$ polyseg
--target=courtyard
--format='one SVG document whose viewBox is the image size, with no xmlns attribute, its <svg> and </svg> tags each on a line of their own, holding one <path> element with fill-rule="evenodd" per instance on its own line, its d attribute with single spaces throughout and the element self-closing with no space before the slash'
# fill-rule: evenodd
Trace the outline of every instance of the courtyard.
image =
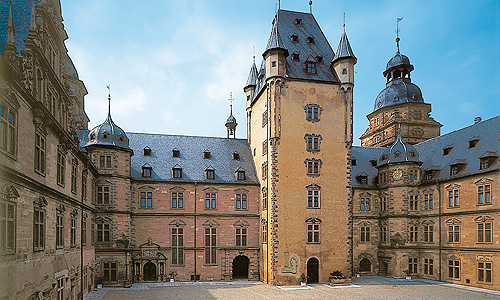
<svg viewBox="0 0 500 300">
<path fill-rule="evenodd" d="M 288 300 L 295 299 L 415 299 L 479 299 L 484 300 L 500 298 L 500 292 L 423 280 L 415 280 L 409 281 L 378 277 L 364 277 L 353 279 L 352 285 L 333 287 L 321 284 L 311 285 L 305 287 L 295 286 L 280 287 L 252 282 L 202 282 L 194 283 L 188 282 L 162 283 L 148 283 L 136 284 L 131 288 L 105 288 L 95 291 L 84 299 L 88 300 L 96 300 L 100 299 L 108 300 L 145 299 L 151 300 L 170 299 L 181 299 L 185 300 L 194 299 L 284 299 Z"/>
</svg>

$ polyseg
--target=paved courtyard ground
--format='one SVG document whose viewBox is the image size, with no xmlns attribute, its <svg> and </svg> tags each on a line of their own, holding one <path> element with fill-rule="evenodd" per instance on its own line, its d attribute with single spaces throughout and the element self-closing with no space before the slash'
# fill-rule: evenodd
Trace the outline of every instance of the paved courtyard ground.
<svg viewBox="0 0 500 300">
<path fill-rule="evenodd" d="M 250 299 L 282 299 L 287 300 L 298 299 L 302 300 L 311 299 L 428 299 L 436 300 L 443 299 L 479 299 L 483 300 L 500 299 L 500 292 L 496 291 L 485 292 L 480 289 L 467 287 L 461 288 L 454 285 L 423 281 L 412 280 L 412 281 L 397 280 L 379 277 L 356 278 L 350 286 L 333 288 L 326 285 L 311 285 L 305 288 L 299 286 L 289 287 L 279 287 L 258 283 L 243 282 L 223 283 L 192 283 L 156 284 L 136 284 L 130 289 L 102 289 L 87 297 L 86 300 L 102 299 L 109 300 L 146 299 L 150 300 L 177 299 L 187 300 L 194 299 L 235 299 L 239 300 Z"/>
</svg>

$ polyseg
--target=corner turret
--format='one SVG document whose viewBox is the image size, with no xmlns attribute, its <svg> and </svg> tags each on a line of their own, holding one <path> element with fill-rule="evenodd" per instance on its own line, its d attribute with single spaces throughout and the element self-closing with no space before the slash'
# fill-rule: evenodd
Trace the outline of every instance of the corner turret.
<svg viewBox="0 0 500 300">
<path fill-rule="evenodd" d="M 354 84 L 354 65 L 356 64 L 357 60 L 351 48 L 347 35 L 345 31 L 345 23 L 344 25 L 344 31 L 342 35 L 337 49 L 334 57 L 332 61 L 332 65 L 339 78 L 342 83 L 347 83 Z"/>
</svg>

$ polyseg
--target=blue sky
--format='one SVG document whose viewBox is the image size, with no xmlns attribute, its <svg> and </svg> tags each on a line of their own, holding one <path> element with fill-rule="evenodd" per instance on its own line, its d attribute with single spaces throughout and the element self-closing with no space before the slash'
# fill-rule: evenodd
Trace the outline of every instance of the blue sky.
<svg viewBox="0 0 500 300">
<path fill-rule="evenodd" d="M 233 92 L 235 116 L 239 124 L 236 137 L 246 138 L 244 96 L 243 89 L 251 65 L 254 46 L 259 63 L 269 35 L 277 1 L 269 0 L 241 1 L 178 1 L 157 1 L 96 0 L 76 1 L 62 0 L 64 25 L 69 36 L 66 45 L 77 69 L 89 92 L 86 98 L 86 110 L 91 120 L 90 128 L 102 122 L 107 114 L 107 84 L 111 85 L 113 118 L 125 131 L 213 136 L 226 136 L 224 124 L 229 112 L 229 93 Z M 396 52 L 395 35 L 396 17 L 404 17 L 400 25 L 401 53 L 408 56 L 415 69 L 412 73 L 412 81 L 421 88 L 425 102 L 432 104 L 431 116 L 444 125 L 441 130 L 445 133 L 473 124 L 474 117 L 481 116 L 484 120 L 500 114 L 500 0 L 454 1 L 427 0 L 417 1 L 346 1 L 314 0 L 312 9 L 314 15 L 335 50 L 342 32 L 342 14 L 346 12 L 346 29 L 352 47 L 357 59 L 354 94 L 354 130 L 355 144 L 359 145 L 358 138 L 368 126 L 366 115 L 371 112 L 377 95 L 385 86 L 385 79 L 382 75 L 387 62 Z M 308 0 L 282 0 L 281 9 L 309 12 Z"/>
</svg>

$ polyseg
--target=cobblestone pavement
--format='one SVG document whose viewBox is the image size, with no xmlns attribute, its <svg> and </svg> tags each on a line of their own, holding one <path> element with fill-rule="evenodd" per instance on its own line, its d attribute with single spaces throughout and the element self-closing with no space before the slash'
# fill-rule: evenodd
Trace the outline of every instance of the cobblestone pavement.
<svg viewBox="0 0 500 300">
<path fill-rule="evenodd" d="M 327 285 L 318 284 L 304 287 L 296 286 L 279 287 L 253 282 L 203 282 L 148 283 L 134 284 L 132 288 L 105 288 L 97 290 L 84 299 L 89 300 L 112 300 L 145 299 L 151 300 L 176 299 L 188 300 L 193 299 L 236 299 L 240 300 L 249 299 L 281 299 L 288 300 L 297 299 L 301 300 L 312 299 L 394 299 L 430 299 L 434 300 L 447 299 L 457 300 L 462 299 L 479 299 L 483 300 L 500 299 L 500 292 L 460 286 L 425 280 L 414 280 L 410 281 L 376 277 L 354 278 L 352 284 L 348 286 L 331 287 Z"/>
</svg>

